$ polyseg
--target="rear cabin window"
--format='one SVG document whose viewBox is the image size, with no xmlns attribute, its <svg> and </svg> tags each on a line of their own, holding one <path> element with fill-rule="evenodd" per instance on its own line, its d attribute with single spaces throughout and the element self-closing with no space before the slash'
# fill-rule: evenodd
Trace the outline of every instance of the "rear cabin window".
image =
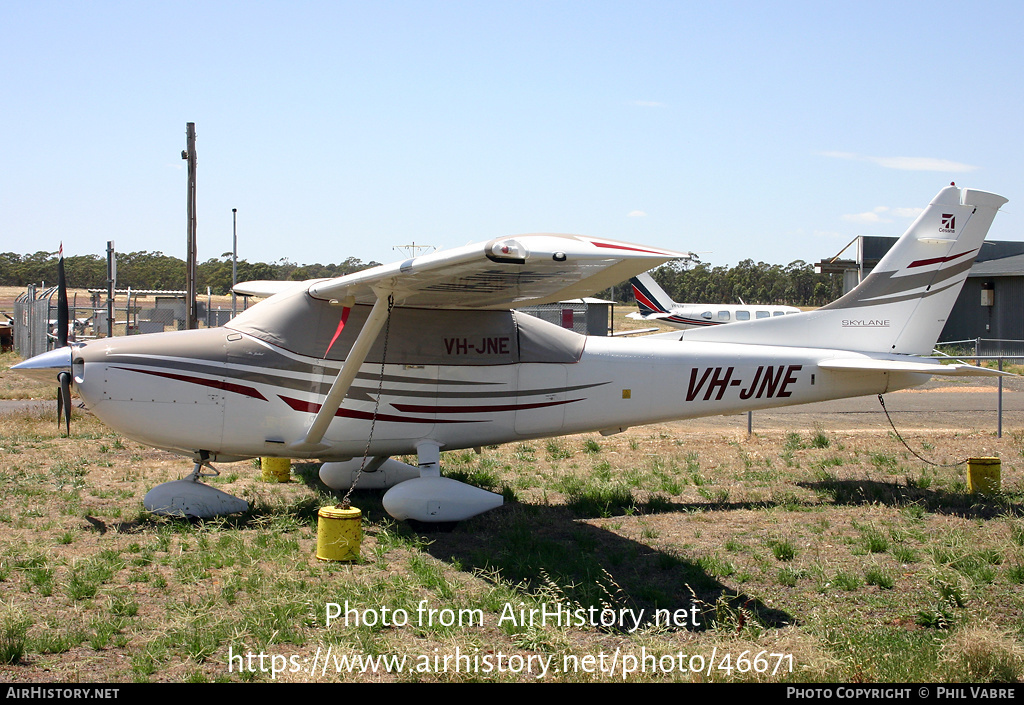
<svg viewBox="0 0 1024 705">
<path fill-rule="evenodd" d="M 756 311 L 756 318 L 758 319 L 767 318 L 771 315 L 769 311 Z"/>
<path fill-rule="evenodd" d="M 736 312 L 736 319 L 739 321 L 745 321 L 750 320 L 750 311 L 740 310 Z"/>
<path fill-rule="evenodd" d="M 730 321 L 730 313 L 727 311 L 718 311 L 718 321 Z"/>
</svg>

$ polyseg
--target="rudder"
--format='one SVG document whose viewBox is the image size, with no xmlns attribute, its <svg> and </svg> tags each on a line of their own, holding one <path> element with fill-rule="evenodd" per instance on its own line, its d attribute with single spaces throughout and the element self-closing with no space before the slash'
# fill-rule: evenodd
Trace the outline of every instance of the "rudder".
<svg viewBox="0 0 1024 705">
<path fill-rule="evenodd" d="M 644 273 L 633 277 L 630 281 L 633 287 L 635 299 L 640 312 L 644 317 L 653 313 L 669 313 L 675 304 L 668 295 L 649 274 Z"/>
<path fill-rule="evenodd" d="M 882 353 L 927 354 L 931 352 L 999 208 L 1007 199 L 992 193 L 951 186 L 943 189 L 865 279 L 848 294 L 818 310 L 761 322 L 756 327 L 741 324 L 685 334 L 687 340 L 787 345 L 851 350 Z"/>
</svg>

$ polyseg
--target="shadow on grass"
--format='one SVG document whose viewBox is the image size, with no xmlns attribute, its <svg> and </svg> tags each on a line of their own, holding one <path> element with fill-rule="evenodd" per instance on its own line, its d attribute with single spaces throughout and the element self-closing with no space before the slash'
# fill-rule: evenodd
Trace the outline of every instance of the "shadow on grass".
<svg viewBox="0 0 1024 705">
<path fill-rule="evenodd" d="M 926 512 L 972 519 L 990 519 L 1005 516 L 1024 516 L 1024 509 L 1020 503 L 1005 495 L 988 496 L 928 489 L 905 484 L 889 483 L 867 480 L 845 480 L 831 479 L 814 482 L 796 483 L 801 486 L 828 497 L 836 504 L 853 505 L 879 504 L 896 507 L 917 507 Z"/>
<path fill-rule="evenodd" d="M 262 528 L 268 525 L 277 524 L 283 529 L 301 525 L 315 528 L 320 508 L 334 503 L 340 504 L 345 493 L 331 490 L 319 478 L 319 463 L 298 463 L 292 466 L 292 482 L 300 482 L 314 491 L 314 495 L 283 502 L 266 501 L 261 495 L 248 496 L 249 510 L 240 513 L 208 519 L 189 517 L 171 517 L 142 512 L 137 519 L 108 524 L 91 516 L 86 516 L 90 529 L 102 535 L 108 531 L 124 534 L 140 533 L 158 528 L 166 527 L 176 532 L 186 532 L 207 527 L 230 529 Z M 366 505 L 369 511 L 378 516 L 384 515 L 380 500 L 384 493 L 362 492 L 359 496 L 360 506 Z"/>
<path fill-rule="evenodd" d="M 695 560 L 659 550 L 579 520 L 580 516 L 567 508 L 513 503 L 458 525 L 453 532 L 432 534 L 425 550 L 438 559 L 454 563 L 464 570 L 472 570 L 538 594 L 553 595 L 569 609 L 586 608 L 643 610 L 646 618 L 652 617 L 657 609 L 690 613 L 694 608 L 700 619 L 687 623 L 685 628 L 704 629 L 713 625 L 739 628 L 752 619 L 767 627 L 780 627 L 795 623 L 791 615 L 772 608 L 716 579 Z"/>
<path fill-rule="evenodd" d="M 491 581 L 509 584 L 571 609 L 586 608 L 643 611 L 646 624 L 658 609 L 690 616 L 677 627 L 700 630 L 713 626 L 738 629 L 754 622 L 767 627 L 783 627 L 796 621 L 788 613 L 773 609 L 713 576 L 700 559 L 660 550 L 579 520 L 627 514 L 635 510 L 646 513 L 684 511 L 696 508 L 727 510 L 741 505 L 679 505 L 660 499 L 645 504 L 613 502 L 578 502 L 568 506 L 539 506 L 512 502 L 441 532 L 400 522 L 393 529 L 403 535 L 426 535 L 423 551 L 464 571 L 478 572 Z M 202 531 L 206 529 L 242 529 L 316 527 L 319 507 L 340 502 L 345 492 L 329 490 L 319 479 L 317 463 L 298 463 L 292 467 L 293 479 L 315 491 L 313 495 L 282 502 L 266 502 L 250 497 L 250 511 L 213 520 L 184 520 L 148 515 L 105 528 L 127 534 L 158 528 L 175 532 Z M 368 526 L 389 524 L 393 521 L 383 509 L 384 489 L 354 493 L 352 503 L 361 510 Z"/>
<path fill-rule="evenodd" d="M 739 628 L 750 618 L 768 627 L 781 627 L 795 622 L 789 614 L 773 609 L 719 581 L 692 559 L 667 553 L 578 520 L 584 518 L 623 514 L 635 510 L 651 513 L 690 510 L 694 505 L 675 505 L 659 498 L 639 506 L 631 496 L 594 499 L 583 497 L 566 507 L 537 506 L 508 501 L 503 507 L 458 524 L 438 527 L 402 522 L 395 527 L 399 532 L 429 536 L 425 552 L 467 571 L 479 571 L 491 579 L 522 586 L 526 591 L 558 595 L 569 608 L 587 607 L 641 610 L 649 617 L 658 609 L 691 613 L 693 607 L 701 617 L 690 628 L 705 629 L 715 620 L 719 626 L 728 623 Z M 361 491 L 353 499 L 369 522 L 391 521 L 380 503 L 385 491 Z M 318 492 L 332 494 L 319 480 L 316 464 L 293 467 L 293 473 Z M 477 477 L 464 477 L 449 471 L 445 475 L 471 484 L 488 485 Z M 503 488 L 487 486 L 490 491 L 502 492 Z M 340 499 L 342 492 L 333 493 Z"/>
</svg>

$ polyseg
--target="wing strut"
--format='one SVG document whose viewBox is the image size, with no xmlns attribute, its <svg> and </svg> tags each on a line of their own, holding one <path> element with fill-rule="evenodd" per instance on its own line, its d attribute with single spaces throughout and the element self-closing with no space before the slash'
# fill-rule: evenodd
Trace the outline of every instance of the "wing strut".
<svg viewBox="0 0 1024 705">
<path fill-rule="evenodd" d="M 378 295 L 369 315 L 358 335 L 352 347 L 304 439 L 291 445 L 292 450 L 313 451 L 328 448 L 321 441 L 356 376 L 370 349 L 387 320 L 392 306 L 390 297 L 382 297 Z"/>
</svg>

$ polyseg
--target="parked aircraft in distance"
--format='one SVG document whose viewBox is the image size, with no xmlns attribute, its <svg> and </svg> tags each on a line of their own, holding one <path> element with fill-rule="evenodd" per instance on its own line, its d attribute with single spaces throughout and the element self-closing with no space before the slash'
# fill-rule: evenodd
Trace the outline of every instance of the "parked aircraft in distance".
<svg viewBox="0 0 1024 705">
<path fill-rule="evenodd" d="M 230 512 L 245 504 L 197 481 L 209 463 L 267 456 L 322 460 L 321 478 L 331 487 L 391 486 L 382 502 L 396 519 L 459 521 L 501 504 L 501 497 L 439 475 L 441 451 L 593 431 L 612 435 L 630 426 L 886 392 L 923 384 L 933 375 L 999 374 L 965 364 L 944 365 L 928 357 L 997 211 L 1006 200 L 992 192 L 944 187 L 868 277 L 851 292 L 821 309 L 763 320 L 639 338 L 586 337 L 513 310 L 518 306 L 579 297 L 606 288 L 682 254 L 671 251 L 591 237 L 543 234 L 501 238 L 413 258 L 333 279 L 298 282 L 252 282 L 235 287 L 240 294 L 273 295 L 219 328 L 100 339 L 56 349 L 22 362 L 15 369 L 75 387 L 89 410 L 115 430 L 142 443 L 193 457 L 193 475 L 147 494 L 146 508 L 167 513 Z M 415 453 L 418 468 L 391 458 Z"/>
<path fill-rule="evenodd" d="M 647 321 L 659 321 L 678 328 L 701 328 L 723 324 L 756 320 L 800 312 L 800 308 L 780 305 L 757 305 L 699 304 L 677 303 L 661 288 L 649 273 L 642 273 L 630 279 L 639 311 L 627 314 L 629 318 Z"/>
</svg>

